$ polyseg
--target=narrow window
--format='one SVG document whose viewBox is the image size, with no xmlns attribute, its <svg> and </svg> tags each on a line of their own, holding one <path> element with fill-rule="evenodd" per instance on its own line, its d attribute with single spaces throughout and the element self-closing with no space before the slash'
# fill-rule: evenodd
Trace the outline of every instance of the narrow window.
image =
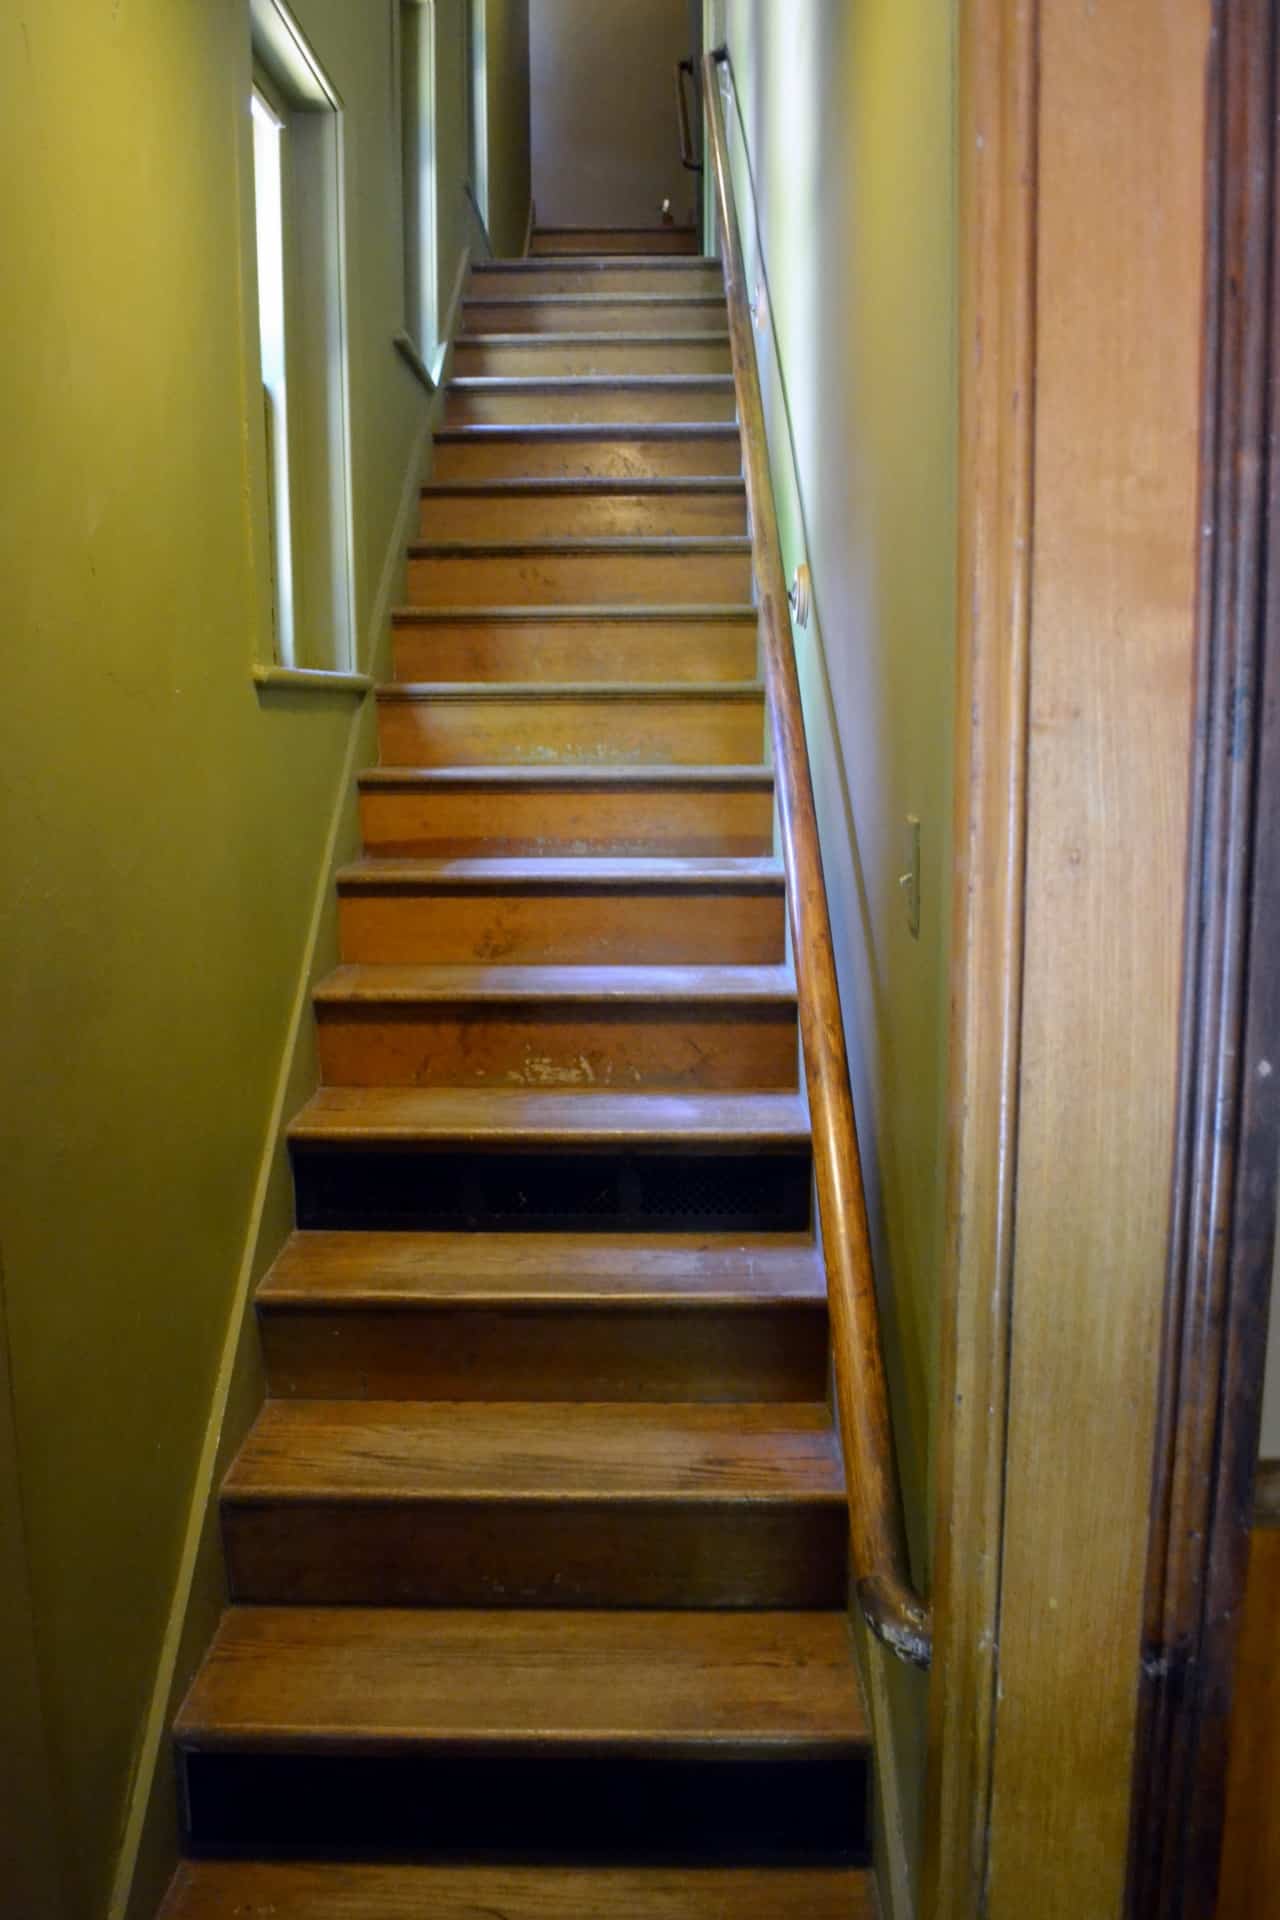
<svg viewBox="0 0 1280 1920">
<path fill-rule="evenodd" d="M 255 86 L 251 106 L 252 112 L 259 338 L 266 459 L 276 651 L 283 665 L 294 663 L 292 550 L 289 475 L 288 397 L 285 327 L 285 273 L 283 217 L 283 120 L 259 86 Z"/>
<path fill-rule="evenodd" d="M 399 0 L 399 72 L 404 245 L 405 329 L 423 362 L 430 362 L 437 351 L 436 226 L 434 55 L 434 21 L 432 0 Z"/>
<path fill-rule="evenodd" d="M 343 118 L 340 102 L 283 0 L 248 0 L 255 75 L 251 100 L 254 250 L 257 270 L 257 327 L 266 451 L 266 516 L 270 538 L 273 660 L 285 666 L 344 671 L 355 665 L 343 218 Z"/>
</svg>

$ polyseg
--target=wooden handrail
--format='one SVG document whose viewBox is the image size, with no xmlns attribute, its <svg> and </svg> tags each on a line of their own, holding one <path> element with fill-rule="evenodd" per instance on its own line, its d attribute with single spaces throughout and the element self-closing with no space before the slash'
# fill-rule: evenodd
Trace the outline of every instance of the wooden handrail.
<svg viewBox="0 0 1280 1920">
<path fill-rule="evenodd" d="M 704 169 L 694 150 L 690 116 L 684 88 L 684 78 L 686 73 L 693 84 L 696 99 L 696 72 L 693 58 L 684 58 L 677 61 L 675 68 L 675 85 L 682 166 L 686 169 L 700 174 Z"/>
<path fill-rule="evenodd" d="M 703 73 L 708 138 L 722 240 L 732 357 L 743 446 L 743 461 L 759 597 L 760 628 L 811 1121 L 817 1192 L 827 1278 L 836 1395 L 850 1507 L 852 1555 L 857 1598 L 871 1631 L 899 1657 L 922 1668 L 930 1664 L 932 1641 L 930 1611 L 911 1586 L 876 1299 L 864 1192 L 799 685 L 773 495 L 744 264 L 736 217 L 717 67 L 729 57 L 722 47 L 704 56 Z"/>
</svg>

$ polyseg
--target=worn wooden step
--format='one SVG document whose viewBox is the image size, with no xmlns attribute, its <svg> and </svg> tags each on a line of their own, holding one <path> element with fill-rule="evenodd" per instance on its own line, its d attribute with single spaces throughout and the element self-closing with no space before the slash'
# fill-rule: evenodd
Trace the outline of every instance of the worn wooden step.
<svg viewBox="0 0 1280 1920">
<path fill-rule="evenodd" d="M 584 224 L 536 227 L 530 235 L 529 256 L 536 257 L 550 255 L 595 257 L 621 255 L 636 256 L 698 255 L 697 229 L 694 225 L 665 222 L 658 225 L 623 227 Z"/>
<path fill-rule="evenodd" d="M 711 1863 L 859 1858 L 867 1848 L 863 1811 L 868 1743 L 844 1612 L 485 1611 L 236 1607 L 228 1611 L 179 1713 L 175 1729 L 188 1838 L 201 1849 L 322 1848 L 329 1857 L 375 1846 L 421 1859 L 432 1854 L 651 1860 L 656 1841 L 666 1857 Z"/>
<path fill-rule="evenodd" d="M 380 756 L 384 766 L 448 766 L 561 763 L 610 764 L 747 764 L 764 759 L 764 698 L 761 683 L 626 687 L 538 683 L 526 685 L 495 683 L 396 683 L 377 689 Z"/>
<path fill-rule="evenodd" d="M 420 522 L 424 541 L 487 541 L 501 544 L 530 541 L 744 535 L 747 530 L 745 483 L 733 478 L 687 477 L 683 479 L 636 480 L 624 485 L 611 480 L 518 480 L 503 482 L 435 483 L 422 489 Z"/>
<path fill-rule="evenodd" d="M 795 983 L 787 968 L 556 968 L 474 966 L 343 966 L 321 983 L 314 996 L 322 1077 L 328 1084 L 362 1086 L 492 1086 L 704 1089 L 791 1089 L 799 1085 Z"/>
<path fill-rule="evenodd" d="M 489 542 L 413 543 L 408 550 L 408 595 L 413 604 L 439 607 L 640 605 L 649 604 L 723 605 L 750 602 L 752 593 L 752 550 L 746 535 L 716 537 L 595 539 L 532 541 L 506 545 Z"/>
<path fill-rule="evenodd" d="M 471 424 L 712 422 L 736 420 L 736 396 L 732 374 L 696 374 L 681 375 L 504 377 L 453 377 L 445 384 L 442 423 L 447 428 Z"/>
<path fill-rule="evenodd" d="M 689 295 L 654 293 L 628 297 L 605 293 L 533 294 L 523 297 L 515 291 L 485 299 L 468 298 L 461 304 L 461 338 L 494 333 L 590 333 L 658 334 L 675 339 L 685 334 L 724 330 L 727 324 L 727 307 L 723 292 Z"/>
<path fill-rule="evenodd" d="M 645 1235 L 294 1233 L 258 1289 L 256 1305 L 271 1393 L 280 1397 L 468 1400 L 719 1401 L 815 1400 L 826 1391 L 826 1278 L 814 1242 L 801 1236 Z"/>
<path fill-rule="evenodd" d="M 472 299 L 551 294 L 683 294 L 724 296 L 723 265 L 714 258 L 651 257 L 647 259 L 585 255 L 572 261 L 527 259 L 479 264 L 472 269 L 466 295 Z"/>
<path fill-rule="evenodd" d="M 395 678 L 404 681 L 611 683 L 752 681 L 758 674 L 758 612 L 751 606 L 599 606 L 588 610 L 560 607 L 399 608 L 392 617 Z"/>
<path fill-rule="evenodd" d="M 324 1861 L 315 1863 L 195 1860 L 179 1864 L 159 1920 L 476 1920 L 679 1920 L 874 1920 L 877 1912 L 871 1873 L 851 1867 L 649 1868 L 489 1866 L 377 1865 Z"/>
<path fill-rule="evenodd" d="M 740 476 L 742 470 L 740 433 L 735 421 L 703 423 L 670 422 L 609 428 L 567 424 L 497 426 L 477 425 L 436 431 L 432 473 L 437 481 L 525 478 L 594 478 L 624 480 L 635 478 Z"/>
<path fill-rule="evenodd" d="M 222 1530 L 232 1598 L 257 1604 L 623 1607 L 839 1607 L 845 1594 L 847 1513 L 838 1445 L 826 1403 L 769 1405 L 372 1401 L 268 1401 L 225 1477 L 221 1495 Z"/>
<path fill-rule="evenodd" d="M 299 1226 L 304 1228 L 505 1231 L 674 1231 L 695 1222 L 725 1231 L 800 1231 L 810 1226 L 810 1141 L 804 1100 L 795 1093 L 552 1092 L 516 1090 L 322 1087 L 291 1123 L 288 1134 Z"/>
<path fill-rule="evenodd" d="M 711 331 L 674 338 L 644 334 L 628 336 L 616 332 L 550 335 L 509 333 L 459 337 L 450 368 L 453 376 L 527 377 L 616 375 L 629 378 L 646 375 L 687 375 L 732 372 L 728 333 Z"/>
<path fill-rule="evenodd" d="M 560 964 L 780 964 L 784 957 L 784 878 L 774 860 L 559 857 L 405 861 L 368 859 L 343 869 L 338 876 L 342 958 L 350 962 L 473 962 Z"/>
<path fill-rule="evenodd" d="M 595 256 L 617 254 L 697 255 L 697 232 L 695 226 L 668 223 L 659 226 L 622 228 L 583 226 L 536 227 L 530 238 L 530 255 L 583 254 Z"/>
<path fill-rule="evenodd" d="M 359 776 L 361 821 L 366 852 L 375 856 L 637 855 L 755 857 L 771 851 L 773 830 L 773 776 L 763 767 L 677 767 L 645 768 L 585 766 L 367 770 Z"/>
</svg>

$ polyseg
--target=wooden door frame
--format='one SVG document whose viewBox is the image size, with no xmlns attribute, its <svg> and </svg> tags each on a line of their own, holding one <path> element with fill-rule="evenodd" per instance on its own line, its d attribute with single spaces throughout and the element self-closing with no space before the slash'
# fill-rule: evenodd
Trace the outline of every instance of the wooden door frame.
<svg viewBox="0 0 1280 1920">
<path fill-rule="evenodd" d="M 1259 830 L 1280 815 L 1280 564 L 1280 468 L 1274 391 L 1280 348 L 1280 294 L 1271 238 L 1278 198 L 1274 124 L 1280 44 L 1280 0 L 1212 0 L 1206 103 L 1200 549 L 1192 653 L 1186 894 L 1175 903 L 1185 929 L 1175 1114 L 1159 1372 L 1149 1368 L 1141 1393 L 1154 1396 L 1151 1527 L 1131 1671 L 1138 1714 L 1129 1788 L 1128 1913 L 1211 1920 L 1219 1852 L 1234 1638 L 1247 1554 L 1280 1157 L 1280 1066 L 1280 967 L 1263 962 L 1280 951 L 1280 835 Z M 960 11 L 958 118 L 960 258 L 959 662 L 947 1263 L 942 1294 L 935 1546 L 935 1684 L 930 1706 L 924 1920 L 963 1920 L 987 1912 L 998 1706 L 1022 1064 L 1037 402 L 1043 0 L 973 0 Z"/>
<path fill-rule="evenodd" d="M 1224 1811 L 1232 1677 L 1251 1526 L 1275 1233 L 1280 1134 L 1280 831 L 1265 826 L 1280 819 L 1280 463 L 1276 461 L 1280 307 L 1275 245 L 1279 31 L 1277 0 L 1218 0 L 1208 112 L 1202 470 L 1204 544 L 1197 619 L 1196 724 L 1179 1108 L 1144 1643 L 1142 1650 L 1130 1861 L 1129 1913 L 1206 1920 L 1214 1911 Z"/>
</svg>

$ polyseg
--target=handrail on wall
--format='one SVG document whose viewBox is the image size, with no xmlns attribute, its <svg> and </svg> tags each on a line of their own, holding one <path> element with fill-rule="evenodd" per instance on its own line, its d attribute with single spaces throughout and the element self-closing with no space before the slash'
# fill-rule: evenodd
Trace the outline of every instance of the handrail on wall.
<svg viewBox="0 0 1280 1920">
<path fill-rule="evenodd" d="M 730 58 L 725 47 L 707 53 L 702 64 L 706 118 L 723 252 L 732 358 L 742 434 L 744 469 L 759 595 L 760 629 L 811 1120 L 817 1194 L 827 1278 L 836 1396 L 850 1508 L 852 1556 L 857 1597 L 870 1629 L 900 1658 L 922 1668 L 930 1664 L 933 1637 L 929 1609 L 911 1585 L 873 1274 L 866 1208 L 803 717 L 771 480 L 743 257 L 736 216 L 717 66 Z"/>
<path fill-rule="evenodd" d="M 686 73 L 693 84 L 696 99 L 696 70 L 693 58 L 682 58 L 675 64 L 675 85 L 682 166 L 687 170 L 699 173 L 703 171 L 702 163 L 697 157 L 693 142 L 691 119 L 685 93 L 684 80 Z"/>
</svg>

